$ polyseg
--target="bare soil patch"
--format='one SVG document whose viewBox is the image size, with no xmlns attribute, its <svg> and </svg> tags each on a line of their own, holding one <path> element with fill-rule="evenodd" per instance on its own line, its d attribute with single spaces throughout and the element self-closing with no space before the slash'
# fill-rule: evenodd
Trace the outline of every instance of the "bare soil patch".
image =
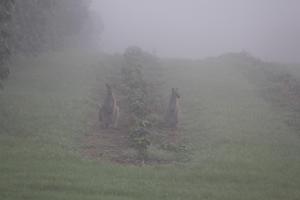
<svg viewBox="0 0 300 200">
<path fill-rule="evenodd" d="M 92 123 L 92 126 L 89 133 L 84 136 L 82 141 L 83 145 L 82 152 L 83 156 L 91 159 L 100 161 L 101 160 L 105 160 L 113 162 L 124 163 L 133 163 L 129 158 L 128 154 L 132 151 L 128 142 L 128 136 L 126 132 L 122 131 L 122 129 L 104 129 L 99 121 L 98 121 L 96 116 L 92 116 L 90 119 Z"/>
<path fill-rule="evenodd" d="M 92 121 L 93 121 L 90 133 L 86 134 L 82 140 L 82 149 L 81 151 L 83 156 L 89 159 L 100 161 L 107 161 L 120 164 L 138 165 L 145 164 L 151 165 L 164 164 L 174 163 L 177 159 L 167 159 L 151 157 L 144 161 L 139 160 L 136 151 L 130 146 L 128 133 L 121 128 L 111 129 L 104 129 L 101 124 L 95 117 Z M 166 137 L 166 143 L 175 145 L 179 140 L 172 131 L 169 136 Z"/>
</svg>

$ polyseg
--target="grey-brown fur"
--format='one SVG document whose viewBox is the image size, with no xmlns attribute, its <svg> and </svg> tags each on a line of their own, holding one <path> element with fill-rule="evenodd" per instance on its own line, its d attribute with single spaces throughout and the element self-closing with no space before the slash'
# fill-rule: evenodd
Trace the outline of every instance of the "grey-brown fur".
<svg viewBox="0 0 300 200">
<path fill-rule="evenodd" d="M 106 84 L 107 92 L 107 94 L 103 104 L 102 105 L 99 111 L 99 121 L 102 121 L 104 129 L 105 128 L 116 128 L 118 123 L 119 113 L 119 108 L 116 102 L 116 99 L 112 91 L 112 89 L 110 85 Z"/>
<path fill-rule="evenodd" d="M 179 101 L 180 96 L 178 92 L 178 88 L 172 88 L 172 92 L 171 94 L 169 103 L 166 115 L 166 123 L 168 127 L 172 128 L 176 128 L 178 127 L 179 117 L 179 104 L 178 99 Z"/>
</svg>

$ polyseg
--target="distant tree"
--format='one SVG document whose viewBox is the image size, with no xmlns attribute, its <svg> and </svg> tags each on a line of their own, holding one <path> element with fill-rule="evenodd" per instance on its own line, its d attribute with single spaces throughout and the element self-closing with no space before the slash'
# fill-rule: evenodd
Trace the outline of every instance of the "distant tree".
<svg viewBox="0 0 300 200">
<path fill-rule="evenodd" d="M 1 89 L 3 87 L 1 81 L 7 78 L 9 74 L 9 68 L 5 67 L 5 63 L 6 63 L 10 55 L 10 50 L 8 45 L 7 42 L 10 35 L 9 26 L 9 22 L 11 21 L 12 13 L 12 9 L 14 4 L 14 0 L 1 0 L 0 3 L 0 85 Z"/>
<path fill-rule="evenodd" d="M 81 46 L 83 45 L 91 47 L 99 47 L 101 43 L 101 35 L 104 28 L 103 22 L 101 18 L 100 13 L 95 11 L 90 10 L 89 14 L 89 18 L 84 24 L 80 34 L 81 39 L 80 39 L 79 43 Z"/>
<path fill-rule="evenodd" d="M 19 0 L 15 0 L 15 13 L 12 19 L 12 24 L 13 36 L 10 41 L 11 46 L 14 47 L 14 50 L 20 52 L 28 54 L 34 54 L 42 51 L 55 50 L 63 47 L 65 43 L 66 38 L 80 33 L 84 24 L 89 18 L 89 10 L 90 0 Z"/>
</svg>

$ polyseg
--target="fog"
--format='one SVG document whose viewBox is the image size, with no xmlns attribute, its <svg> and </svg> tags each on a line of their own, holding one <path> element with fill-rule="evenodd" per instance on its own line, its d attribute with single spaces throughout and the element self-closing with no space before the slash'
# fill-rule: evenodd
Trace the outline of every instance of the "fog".
<svg viewBox="0 0 300 200">
<path fill-rule="evenodd" d="M 105 51 L 112 52 L 122 52 L 128 45 L 137 45 L 149 51 L 155 52 L 159 55 L 169 57 L 203 58 L 210 56 L 215 56 L 227 52 L 238 52 L 244 50 L 249 52 L 256 56 L 266 60 L 286 62 L 300 62 L 300 1 L 294 0 L 228 0 L 226 1 L 210 0 L 115 0 L 93 0 L 92 9 L 98 11 L 101 15 L 104 26 L 104 30 L 101 44 Z"/>
</svg>

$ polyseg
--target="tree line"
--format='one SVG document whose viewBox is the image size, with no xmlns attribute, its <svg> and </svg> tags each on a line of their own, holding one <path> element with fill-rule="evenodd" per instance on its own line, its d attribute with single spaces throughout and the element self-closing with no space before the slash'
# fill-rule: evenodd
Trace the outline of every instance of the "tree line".
<svg viewBox="0 0 300 200">
<path fill-rule="evenodd" d="M 9 29 L 9 22 L 11 21 L 12 15 L 12 11 L 14 4 L 14 0 L 4 0 L 0 2 L 0 85 L 1 89 L 3 87 L 1 81 L 8 77 L 9 72 L 8 68 L 4 67 L 5 63 L 6 63 L 10 55 L 10 49 L 8 46 L 8 38 L 10 34 Z"/>
<path fill-rule="evenodd" d="M 100 34 L 102 26 L 101 25 L 101 21 L 97 21 L 91 16 L 91 12 L 89 8 L 91 1 L 89 0 L 8 0 L 1 0 L 0 3 L 0 76 L 2 80 L 6 78 L 9 70 L 4 66 L 11 54 L 14 53 L 29 55 L 34 55 L 41 52 L 45 52 L 53 50 L 57 50 L 66 47 L 66 40 L 70 43 L 73 41 L 66 38 L 75 38 L 83 35 L 87 38 L 95 34 Z M 95 29 L 95 22 L 97 27 Z"/>
</svg>

